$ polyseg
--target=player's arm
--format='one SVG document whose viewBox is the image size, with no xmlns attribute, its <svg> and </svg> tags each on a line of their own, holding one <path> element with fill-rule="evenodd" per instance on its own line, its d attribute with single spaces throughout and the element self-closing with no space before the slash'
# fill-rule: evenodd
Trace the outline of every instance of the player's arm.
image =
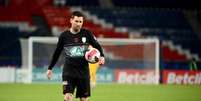
<svg viewBox="0 0 201 101">
<path fill-rule="evenodd" d="M 95 36 L 91 35 L 93 34 L 91 32 L 89 38 L 90 36 L 90 43 L 88 44 L 93 45 L 91 46 L 99 50 L 100 52 L 101 57 L 99 59 L 99 64 L 101 65 L 105 63 L 105 60 L 103 50 L 101 46 L 97 40 L 96 40 Z"/>
<path fill-rule="evenodd" d="M 58 40 L 57 46 L 52 57 L 52 59 L 50 64 L 49 67 L 48 65 L 47 76 L 49 80 L 52 76 L 52 69 L 56 63 L 63 49 L 63 43 L 61 35 L 59 38 L 59 42 Z"/>
</svg>

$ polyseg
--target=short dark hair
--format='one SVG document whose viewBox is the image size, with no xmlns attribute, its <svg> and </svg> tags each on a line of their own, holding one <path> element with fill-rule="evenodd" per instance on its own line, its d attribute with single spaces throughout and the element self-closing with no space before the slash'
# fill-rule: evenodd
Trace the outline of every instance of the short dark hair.
<svg viewBox="0 0 201 101">
<path fill-rule="evenodd" d="M 84 16 L 82 12 L 78 11 L 73 11 L 71 17 L 72 18 L 75 16 L 79 17 L 83 17 L 84 19 Z"/>
</svg>

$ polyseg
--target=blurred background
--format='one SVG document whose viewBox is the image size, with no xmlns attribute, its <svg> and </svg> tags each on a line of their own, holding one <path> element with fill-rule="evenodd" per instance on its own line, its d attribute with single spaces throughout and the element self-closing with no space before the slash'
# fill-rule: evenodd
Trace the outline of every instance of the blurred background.
<svg viewBox="0 0 201 101">
<path fill-rule="evenodd" d="M 201 12 L 199 3 L 192 0 L 0 0 L 0 76 L 0 82 L 26 82 L 28 81 L 22 79 L 27 76 L 29 80 L 33 79 L 27 82 L 42 82 L 45 81 L 45 69 L 33 70 L 33 66 L 30 67 L 32 71 L 33 75 L 29 71 L 28 75 L 23 68 L 28 68 L 29 57 L 28 56 L 30 47 L 26 46 L 28 43 L 24 41 L 29 39 L 31 37 L 58 37 L 64 30 L 69 28 L 70 25 L 69 20 L 71 12 L 77 10 L 82 11 L 86 17 L 86 21 L 84 23 L 84 27 L 90 29 L 97 38 L 110 38 L 115 39 L 115 38 L 132 40 L 139 39 L 144 39 L 155 38 L 159 40 L 159 52 L 154 54 L 159 54 L 159 63 L 158 71 L 160 78 L 158 79 L 160 84 L 201 84 L 201 76 L 200 72 L 201 66 L 201 20 Z M 136 83 L 135 78 L 137 78 L 135 65 L 130 56 L 129 59 L 130 62 L 126 61 L 122 62 L 117 59 L 112 62 L 108 60 L 107 64 L 98 73 L 98 82 L 105 83 L 118 82 L 118 72 L 124 71 L 127 76 L 123 75 L 128 80 L 122 83 Z M 127 50 L 121 50 L 122 56 L 132 55 L 138 48 L 134 47 L 132 51 L 128 52 L 128 46 L 123 48 L 127 48 Z M 44 46 L 39 55 L 39 59 L 41 55 L 47 53 L 43 51 Z M 51 54 L 47 54 L 48 58 L 46 62 L 50 60 Z M 57 77 L 55 82 L 59 81 L 60 73 Z M 38 68 L 42 65 L 32 64 Z M 113 57 L 105 51 L 109 58 Z M 144 78 L 149 81 L 149 76 Z M 113 47 L 113 51 L 119 49 Z M 104 47 L 107 51 L 110 48 Z M 133 80 L 128 76 L 133 76 Z M 139 69 L 141 65 L 137 64 Z M 52 43 L 51 39 L 48 43 Z M 59 73 L 60 70 L 56 71 Z M 110 54 L 112 54 L 111 50 Z"/>
</svg>

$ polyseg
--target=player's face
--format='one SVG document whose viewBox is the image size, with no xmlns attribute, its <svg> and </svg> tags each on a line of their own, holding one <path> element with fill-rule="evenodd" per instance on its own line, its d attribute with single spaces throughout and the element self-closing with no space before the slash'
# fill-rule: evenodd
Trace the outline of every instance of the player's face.
<svg viewBox="0 0 201 101">
<path fill-rule="evenodd" d="M 71 28 L 76 32 L 79 32 L 82 27 L 83 23 L 83 19 L 84 21 L 83 17 L 74 16 L 74 17 L 70 19 L 71 24 Z"/>
</svg>

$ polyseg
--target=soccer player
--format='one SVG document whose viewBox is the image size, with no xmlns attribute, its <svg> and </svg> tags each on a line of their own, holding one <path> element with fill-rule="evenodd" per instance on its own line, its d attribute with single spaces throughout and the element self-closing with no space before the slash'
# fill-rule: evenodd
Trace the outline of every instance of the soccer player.
<svg viewBox="0 0 201 101">
<path fill-rule="evenodd" d="M 191 72 L 193 70 L 197 70 L 198 68 L 197 67 L 196 60 L 197 59 L 193 58 L 190 60 L 190 64 L 189 64 Z"/>
<path fill-rule="evenodd" d="M 95 63 L 91 64 L 93 63 L 89 63 L 90 79 L 90 82 L 91 88 L 95 88 L 96 86 L 96 73 L 100 65 L 99 62 Z M 90 44 L 89 47 L 89 48 L 93 48 Z"/>
<path fill-rule="evenodd" d="M 82 28 L 83 23 L 84 21 L 84 17 L 82 13 L 78 11 L 74 11 L 70 19 L 71 26 L 69 30 L 64 31 L 59 37 L 59 42 L 58 40 L 57 46 L 53 55 L 52 60 L 49 66 L 47 72 L 47 76 L 49 80 L 52 76 L 52 69 L 56 63 L 63 49 L 65 53 L 65 61 L 63 70 L 62 75 L 63 87 L 64 101 L 72 101 L 73 99 L 73 95 L 76 88 L 76 98 L 80 98 L 80 101 L 88 101 L 88 97 L 90 96 L 90 83 L 89 66 L 87 61 L 84 57 L 84 55 L 90 45 L 92 45 L 92 47 L 97 48 L 100 52 L 101 56 L 99 59 L 99 63 L 104 65 L 105 61 L 104 56 L 102 48 L 96 39 L 93 35 L 92 32 L 86 29 Z"/>
<path fill-rule="evenodd" d="M 89 63 L 90 76 L 90 80 L 91 88 L 95 88 L 96 86 L 96 73 L 99 67 L 99 63 L 97 63 L 93 64 Z"/>
</svg>

